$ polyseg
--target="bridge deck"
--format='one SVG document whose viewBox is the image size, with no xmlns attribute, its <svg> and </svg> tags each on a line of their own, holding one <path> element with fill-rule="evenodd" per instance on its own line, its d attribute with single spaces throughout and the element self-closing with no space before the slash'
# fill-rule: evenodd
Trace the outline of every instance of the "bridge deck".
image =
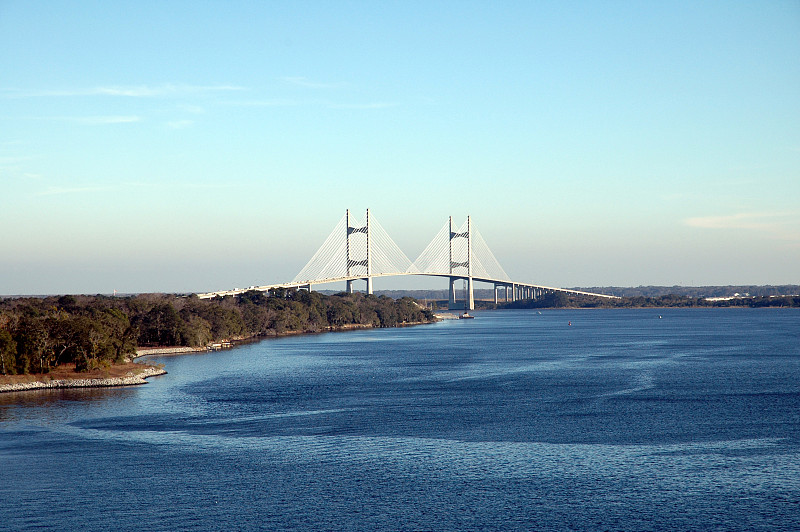
<svg viewBox="0 0 800 532">
<path fill-rule="evenodd" d="M 274 289 L 304 288 L 315 285 L 366 279 L 366 276 L 359 276 L 339 277 L 335 278 L 297 282 L 282 283 L 270 285 L 251 286 L 247 288 L 235 288 L 231 290 L 227 290 L 198 294 L 199 299 L 207 299 L 220 296 L 237 295 L 253 290 L 265 292 Z M 486 283 L 501 287 L 512 287 L 529 288 L 551 292 L 557 292 L 613 299 L 619 299 L 619 296 L 608 295 L 528 283 L 523 283 L 502 279 L 492 279 L 473 277 L 473 281 Z M 443 277 L 459 279 L 467 279 L 467 276 L 447 273 L 403 272 L 401 273 L 386 273 L 369 275 L 370 278 L 405 276 L 422 276 Z"/>
</svg>

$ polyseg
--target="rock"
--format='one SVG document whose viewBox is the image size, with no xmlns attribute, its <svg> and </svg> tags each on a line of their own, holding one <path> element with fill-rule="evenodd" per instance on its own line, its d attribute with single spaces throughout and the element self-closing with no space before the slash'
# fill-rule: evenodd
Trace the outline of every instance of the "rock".
<svg viewBox="0 0 800 532">
<path fill-rule="evenodd" d="M 145 379 L 152 376 L 162 375 L 167 373 L 164 369 L 152 367 L 143 370 L 135 374 L 130 373 L 126 376 L 115 378 L 89 379 L 72 379 L 45 381 L 31 382 L 0 385 L 0 393 L 44 389 L 71 388 L 106 387 L 111 387 L 137 385 L 146 383 Z"/>
</svg>

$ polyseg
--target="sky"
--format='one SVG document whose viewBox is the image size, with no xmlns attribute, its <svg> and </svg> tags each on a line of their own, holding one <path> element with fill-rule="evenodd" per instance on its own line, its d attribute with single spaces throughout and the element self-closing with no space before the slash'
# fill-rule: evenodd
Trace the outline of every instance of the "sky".
<svg viewBox="0 0 800 532">
<path fill-rule="evenodd" d="M 800 2 L 467 1 L 127 2 L 0 1 L 0 294 L 200 292 L 290 281 L 301 270 L 348 209 L 361 218 L 366 208 L 413 261 L 451 215 L 458 226 L 469 216 L 511 279 L 548 286 L 800 284 Z M 443 279 L 376 279 L 375 289 L 447 287 Z"/>
</svg>

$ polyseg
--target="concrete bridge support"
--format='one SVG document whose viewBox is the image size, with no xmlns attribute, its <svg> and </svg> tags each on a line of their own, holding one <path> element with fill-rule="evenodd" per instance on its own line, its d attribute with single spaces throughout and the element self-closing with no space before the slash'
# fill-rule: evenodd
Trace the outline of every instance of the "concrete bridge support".
<svg viewBox="0 0 800 532">
<path fill-rule="evenodd" d="M 514 285 L 510 284 L 500 283 L 495 283 L 494 288 L 495 292 L 494 297 L 495 304 L 499 304 L 500 297 L 502 297 L 504 302 L 507 303 L 513 300 Z"/>
<path fill-rule="evenodd" d="M 456 310 L 462 308 L 466 310 L 474 310 L 474 285 L 472 273 L 472 265 L 471 260 L 472 252 L 471 221 L 469 215 L 467 218 L 467 228 L 466 232 L 458 233 L 453 232 L 452 215 L 449 219 L 449 270 L 452 275 L 454 268 L 466 268 L 466 276 L 450 276 L 449 299 L 448 305 L 449 309 Z M 466 256 L 464 261 L 453 261 L 453 240 L 457 238 L 465 238 L 467 241 Z M 456 295 L 455 282 L 458 278 L 467 280 L 467 290 L 463 307 L 459 307 L 456 303 L 457 299 Z"/>
<path fill-rule="evenodd" d="M 474 282 L 472 277 L 462 278 L 464 277 L 449 277 L 449 285 L 448 310 L 474 310 L 475 306 L 474 301 Z M 462 280 L 466 282 L 466 292 L 464 295 L 464 303 L 459 302 L 458 288 L 456 284 L 457 280 Z"/>
<path fill-rule="evenodd" d="M 350 219 L 349 208 L 346 212 L 346 263 L 346 270 L 348 278 L 351 274 L 351 268 L 357 266 L 363 266 L 366 270 L 366 278 L 365 276 L 367 294 L 373 294 L 373 286 L 371 274 L 371 265 L 370 224 L 370 212 L 368 208 L 366 211 L 366 224 L 362 227 L 352 227 Z M 353 260 L 351 257 L 351 234 L 360 233 L 365 234 L 366 238 L 366 258 L 362 260 Z M 346 289 L 347 293 L 353 293 L 354 289 L 352 280 L 346 280 Z"/>
</svg>

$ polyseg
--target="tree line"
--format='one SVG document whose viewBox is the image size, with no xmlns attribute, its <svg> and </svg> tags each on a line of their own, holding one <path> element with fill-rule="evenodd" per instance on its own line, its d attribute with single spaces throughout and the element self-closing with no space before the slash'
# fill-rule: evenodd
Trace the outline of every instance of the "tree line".
<svg viewBox="0 0 800 532">
<path fill-rule="evenodd" d="M 74 363 L 77 370 L 82 371 L 122 361 L 134 353 L 137 347 L 164 346 L 202 347 L 214 342 L 272 336 L 293 332 L 316 332 L 356 325 L 375 327 L 392 327 L 408 323 L 429 322 L 435 320 L 431 312 L 418 306 L 411 297 L 394 300 L 385 296 L 354 294 L 323 295 L 317 292 L 278 289 L 268 292 L 250 291 L 237 296 L 209 299 L 163 294 L 146 294 L 128 297 L 92 296 L 73 296 L 0 299 L 0 374 L 42 373 L 59 364 Z"/>
<path fill-rule="evenodd" d="M 649 286 L 627 287 L 614 286 L 596 287 L 577 287 L 572 289 L 581 291 L 629 297 L 640 297 L 685 296 L 691 298 L 724 297 L 730 297 L 739 294 L 746 296 L 759 297 L 782 296 L 790 294 L 800 294 L 800 285 L 735 285 L 713 286 Z"/>
<path fill-rule="evenodd" d="M 720 300 L 708 300 L 704 298 L 671 294 L 654 297 L 640 296 L 612 299 L 559 292 L 553 292 L 544 295 L 536 300 L 528 299 L 498 304 L 496 308 L 517 309 L 560 308 L 636 308 L 659 307 L 749 307 L 753 308 L 770 307 L 800 307 L 800 296 L 770 296 L 742 297 Z"/>
</svg>

